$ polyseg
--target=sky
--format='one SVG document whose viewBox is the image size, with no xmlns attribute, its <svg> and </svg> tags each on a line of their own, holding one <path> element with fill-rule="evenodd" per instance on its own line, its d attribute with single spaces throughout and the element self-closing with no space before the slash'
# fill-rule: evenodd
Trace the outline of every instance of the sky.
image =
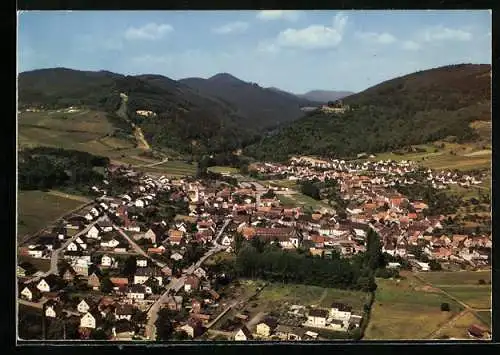
<svg viewBox="0 0 500 355">
<path fill-rule="evenodd" d="M 491 64 L 491 14 L 489 10 L 435 11 L 336 11 L 332 10 L 302 11 L 263 10 L 265 11 L 28 11 L 18 13 L 18 72 L 44 68 L 62 67 L 83 70 L 106 70 L 126 75 L 149 74 L 160 74 L 177 80 L 188 77 L 208 78 L 218 73 L 229 73 L 243 80 L 257 83 L 264 87 L 272 86 L 298 94 L 313 90 L 344 90 L 358 92 L 386 80 L 418 71 L 451 64 L 470 63 Z"/>
</svg>

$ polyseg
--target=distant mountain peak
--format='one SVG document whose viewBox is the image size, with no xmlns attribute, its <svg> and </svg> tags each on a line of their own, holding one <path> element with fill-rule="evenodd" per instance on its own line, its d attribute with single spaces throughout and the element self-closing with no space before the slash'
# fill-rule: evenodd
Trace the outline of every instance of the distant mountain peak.
<svg viewBox="0 0 500 355">
<path fill-rule="evenodd" d="M 243 81 L 239 79 L 232 75 L 228 73 L 219 73 L 213 76 L 208 79 L 210 81 L 216 81 L 235 82 L 239 82 Z"/>
</svg>

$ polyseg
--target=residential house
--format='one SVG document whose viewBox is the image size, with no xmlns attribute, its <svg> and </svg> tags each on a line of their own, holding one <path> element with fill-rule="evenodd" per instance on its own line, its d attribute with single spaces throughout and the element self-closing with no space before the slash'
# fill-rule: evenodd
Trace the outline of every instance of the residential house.
<svg viewBox="0 0 500 355">
<path fill-rule="evenodd" d="M 195 275 L 199 278 L 201 279 L 202 278 L 206 277 L 207 275 L 206 271 L 203 268 L 199 267 L 192 273 Z"/>
<path fill-rule="evenodd" d="M 180 245 L 182 241 L 184 236 L 184 232 L 180 230 L 175 230 L 171 229 L 168 233 L 168 240 L 171 245 Z"/>
<path fill-rule="evenodd" d="M 115 316 L 117 320 L 125 319 L 129 321 L 130 321 L 132 317 L 136 310 L 134 306 L 130 304 L 119 304 L 115 309 Z"/>
<path fill-rule="evenodd" d="M 101 239 L 100 246 L 104 248 L 113 248 L 117 247 L 120 243 L 114 236 L 110 235 L 108 236 L 104 235 Z"/>
<path fill-rule="evenodd" d="M 243 326 L 235 333 L 234 338 L 235 341 L 245 341 L 252 340 L 253 338 L 253 336 L 251 332 L 246 326 Z"/>
<path fill-rule="evenodd" d="M 89 286 L 90 287 L 94 290 L 99 290 L 101 285 L 101 280 L 100 276 L 95 273 L 97 272 L 93 272 L 88 278 L 88 280 L 87 282 Z"/>
<path fill-rule="evenodd" d="M 22 288 L 20 294 L 22 299 L 28 300 L 29 301 L 34 302 L 38 301 L 41 297 L 41 293 L 39 289 L 33 284 L 28 284 Z"/>
<path fill-rule="evenodd" d="M 114 265 L 115 263 L 115 259 L 112 257 L 108 255 L 104 254 L 101 258 L 101 266 L 104 267 L 110 267 Z"/>
<path fill-rule="evenodd" d="M 19 277 L 25 277 L 26 275 L 26 270 L 22 267 L 18 265 L 17 264 L 16 271 L 16 276 Z"/>
<path fill-rule="evenodd" d="M 257 324 L 256 331 L 257 334 L 264 337 L 268 337 L 273 333 L 276 328 L 278 324 L 276 320 L 273 318 L 267 318 L 262 322 Z"/>
<path fill-rule="evenodd" d="M 159 285 L 163 285 L 163 276 L 161 270 L 155 267 L 146 267 L 144 268 L 138 268 L 134 276 L 134 284 L 142 284 L 146 282 L 151 277 L 157 280 Z"/>
<path fill-rule="evenodd" d="M 98 222 L 97 225 L 102 231 L 103 232 L 111 232 L 113 229 L 113 224 L 108 219 L 104 219 L 104 220 Z"/>
<path fill-rule="evenodd" d="M 191 312 L 194 313 L 200 313 L 201 311 L 202 305 L 203 307 L 203 302 L 197 299 L 193 299 L 191 303 L 192 309 L 191 307 Z"/>
<path fill-rule="evenodd" d="M 172 276 L 172 269 L 168 266 L 164 266 L 161 270 L 162 274 L 167 277 Z"/>
<path fill-rule="evenodd" d="M 181 296 L 171 296 L 167 299 L 166 304 L 167 308 L 173 311 L 180 311 L 182 308 L 183 301 L 183 297 Z"/>
<path fill-rule="evenodd" d="M 151 288 L 141 284 L 137 285 L 133 285 L 129 286 L 127 290 L 127 296 L 129 299 L 140 300 L 144 300 L 146 294 L 151 293 Z M 149 291 L 150 291 L 150 292 L 146 292 Z"/>
<path fill-rule="evenodd" d="M 132 340 L 135 333 L 134 326 L 130 321 L 126 320 L 118 320 L 112 329 L 112 331 L 114 339 L 119 340 Z"/>
<path fill-rule="evenodd" d="M 123 277 L 111 277 L 110 280 L 114 287 L 120 287 L 127 286 L 128 284 L 128 279 Z"/>
<path fill-rule="evenodd" d="M 175 252 L 171 254 L 170 258 L 176 261 L 178 261 L 182 259 L 183 259 L 183 255 L 178 252 Z"/>
<path fill-rule="evenodd" d="M 331 306 L 330 311 L 330 317 L 341 321 L 347 323 L 349 320 L 351 316 L 352 312 L 352 307 L 349 306 L 345 304 L 341 303 L 334 302 Z"/>
<path fill-rule="evenodd" d="M 322 309 L 312 309 L 309 313 L 307 317 L 306 325 L 314 327 L 326 327 L 326 322 L 329 314 L 328 310 Z"/>
<path fill-rule="evenodd" d="M 139 267 L 147 267 L 148 261 L 146 258 L 140 258 L 136 260 L 136 266 Z"/>
<path fill-rule="evenodd" d="M 44 278 L 43 278 L 38 282 L 36 287 L 37 287 L 40 292 L 44 293 L 53 291 L 57 289 L 58 282 L 57 277 L 50 277 L 55 275 L 50 275 Z"/>
<path fill-rule="evenodd" d="M 230 246 L 232 244 L 233 240 L 232 238 L 228 236 L 224 236 L 222 239 L 221 244 L 224 246 Z"/>
<path fill-rule="evenodd" d="M 86 314 L 85 313 L 89 312 L 89 310 L 95 306 L 95 303 L 89 299 L 83 299 L 78 303 L 77 308 L 78 312 L 82 313 Z"/>
<path fill-rule="evenodd" d="M 44 304 L 45 312 L 44 312 L 46 317 L 53 318 L 57 318 L 61 316 L 62 314 L 62 307 L 59 302 L 58 302 L 54 300 L 49 300 Z"/>
<path fill-rule="evenodd" d="M 276 335 L 282 340 L 286 340 L 299 341 L 304 339 L 304 336 L 306 331 L 302 328 L 292 327 L 284 325 L 278 325 L 276 329 Z"/>
<path fill-rule="evenodd" d="M 187 292 L 190 292 L 194 290 L 199 290 L 200 280 L 196 275 L 188 275 L 185 282 L 184 286 L 184 290 Z"/>
<path fill-rule="evenodd" d="M 45 254 L 47 250 L 46 246 L 42 245 L 37 245 L 28 249 L 28 255 L 34 258 L 42 258 L 44 254 Z"/>
<path fill-rule="evenodd" d="M 86 328 L 95 329 L 102 323 L 102 319 L 101 315 L 97 310 L 93 310 L 86 313 L 81 317 L 80 322 L 80 328 Z"/>
<path fill-rule="evenodd" d="M 91 227 L 87 233 L 87 237 L 90 238 L 94 239 L 98 239 L 99 237 L 100 232 L 102 231 L 100 227 L 97 226 L 99 225 L 95 225 Z"/>
<path fill-rule="evenodd" d="M 183 326 L 179 328 L 181 330 L 185 332 L 190 338 L 194 338 L 202 334 L 203 333 L 203 329 L 201 320 L 194 318 L 190 318 L 187 323 Z"/>
<path fill-rule="evenodd" d="M 153 245 L 157 243 L 157 236 L 155 232 L 150 228 L 145 234 L 144 232 L 143 238 L 145 239 L 149 239 Z"/>
</svg>

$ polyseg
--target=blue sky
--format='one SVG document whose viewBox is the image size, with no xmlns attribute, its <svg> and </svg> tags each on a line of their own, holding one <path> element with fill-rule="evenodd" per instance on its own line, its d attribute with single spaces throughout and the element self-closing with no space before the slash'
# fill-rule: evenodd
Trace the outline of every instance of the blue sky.
<svg viewBox="0 0 500 355">
<path fill-rule="evenodd" d="M 84 70 L 107 70 L 124 74 L 160 74 L 175 79 L 190 77 L 208 77 L 221 72 L 228 72 L 243 80 L 257 83 L 264 87 L 273 86 L 296 93 L 303 93 L 312 89 L 360 91 L 383 81 L 420 70 L 456 63 L 491 63 L 491 16 L 490 11 L 273 11 L 109 11 L 23 12 L 19 14 L 18 29 L 18 72 L 42 68 L 63 67 Z"/>
</svg>

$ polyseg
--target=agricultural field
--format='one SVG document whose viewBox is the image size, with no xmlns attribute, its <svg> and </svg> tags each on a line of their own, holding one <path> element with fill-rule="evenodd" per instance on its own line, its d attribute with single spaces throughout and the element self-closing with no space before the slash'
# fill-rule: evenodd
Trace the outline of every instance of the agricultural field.
<svg viewBox="0 0 500 355">
<path fill-rule="evenodd" d="M 268 183 L 270 186 L 283 187 L 291 189 L 295 189 L 297 188 L 297 184 L 296 181 L 284 179 L 282 180 L 269 180 L 261 182 L 266 186 Z"/>
<path fill-rule="evenodd" d="M 476 309 L 491 309 L 491 303 L 492 292 L 491 281 L 491 271 L 464 271 L 460 272 L 443 272 L 419 273 L 420 278 L 421 277 L 430 284 L 443 290 L 469 306 Z M 479 280 L 483 280 L 486 284 L 479 284 Z"/>
<path fill-rule="evenodd" d="M 235 174 L 239 173 L 239 169 L 237 168 L 226 166 L 211 166 L 213 167 L 209 167 L 207 170 L 215 173 L 219 173 L 224 174 L 222 173 L 229 174 Z"/>
<path fill-rule="evenodd" d="M 86 203 L 85 198 L 67 195 L 61 192 L 45 191 L 18 191 L 18 221 L 17 226 L 18 230 L 17 235 L 20 237 L 36 232 L 68 212 Z"/>
<path fill-rule="evenodd" d="M 480 279 L 484 279 L 487 283 L 491 281 L 492 275 L 491 270 L 485 270 L 483 271 L 471 271 L 449 272 L 436 272 L 418 273 L 418 276 L 422 278 L 427 282 L 438 287 L 445 285 L 478 285 Z"/>
<path fill-rule="evenodd" d="M 443 169 L 456 169 L 465 171 L 474 169 L 491 168 L 492 153 L 491 149 L 482 149 L 485 148 L 472 144 L 460 144 L 444 142 L 437 142 L 433 144 L 416 145 L 416 148 L 424 149 L 426 152 L 411 152 L 400 155 L 389 152 L 377 154 L 375 158 L 368 159 L 369 161 L 388 160 L 396 160 L 394 161 L 409 160 L 414 161 L 425 167 L 438 170 Z"/>
<path fill-rule="evenodd" d="M 473 324 L 481 325 L 483 322 L 471 312 L 466 311 L 457 316 L 456 320 L 452 321 L 439 330 L 437 337 L 439 338 L 446 339 L 450 338 L 455 339 L 470 339 L 467 329 Z"/>
<path fill-rule="evenodd" d="M 486 325 L 489 327 L 491 327 L 492 317 L 491 311 L 480 311 L 476 312 L 477 317 Z"/>
<path fill-rule="evenodd" d="M 136 169 L 144 172 L 174 177 L 189 176 L 193 176 L 196 174 L 196 170 L 197 166 L 196 163 L 190 164 L 186 162 L 182 161 L 175 161 L 171 160 L 157 165 L 151 166 L 145 166 L 139 167 Z"/>
<path fill-rule="evenodd" d="M 112 124 L 107 118 L 105 113 L 91 110 L 83 110 L 78 112 L 71 112 L 46 111 L 40 112 L 23 112 L 18 115 L 18 145 L 19 149 L 27 147 L 43 146 L 56 147 L 85 151 L 97 155 L 105 156 L 115 161 L 120 161 L 139 154 L 144 151 L 136 147 L 136 143 L 133 137 L 127 138 L 120 138 L 111 136 L 115 129 Z M 121 163 L 128 164 L 141 164 L 145 162 L 138 159 Z"/>
<path fill-rule="evenodd" d="M 383 279 L 377 279 L 378 286 L 372 308 L 370 321 L 366 330 L 364 339 L 371 340 L 378 340 L 425 339 L 463 309 L 460 305 L 440 292 L 424 285 L 410 273 L 405 273 L 406 279 L 399 280 Z M 440 308 L 442 303 L 449 303 L 451 312 L 442 312 Z"/>
</svg>

